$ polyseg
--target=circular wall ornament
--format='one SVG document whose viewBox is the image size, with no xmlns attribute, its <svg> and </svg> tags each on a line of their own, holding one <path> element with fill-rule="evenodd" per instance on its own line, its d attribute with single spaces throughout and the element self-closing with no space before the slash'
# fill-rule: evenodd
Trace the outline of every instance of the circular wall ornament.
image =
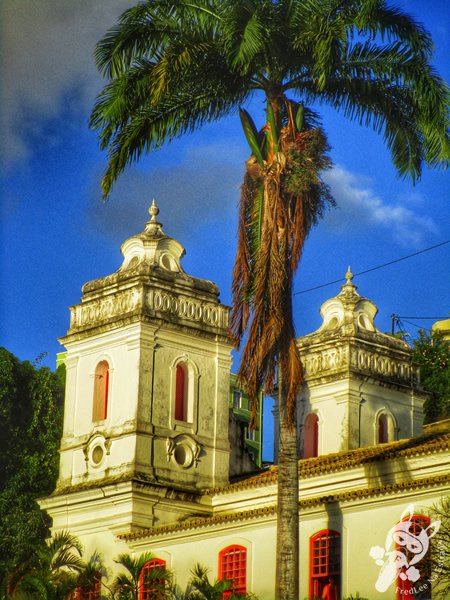
<svg viewBox="0 0 450 600">
<path fill-rule="evenodd" d="M 96 434 L 87 444 L 84 451 L 86 460 L 90 468 L 96 470 L 106 468 L 107 455 L 109 454 L 110 440 L 106 439 L 102 435 Z"/>
<path fill-rule="evenodd" d="M 105 453 L 104 449 L 101 445 L 97 445 L 92 449 L 91 456 L 92 461 L 95 465 L 99 465 L 102 461 Z"/>
<path fill-rule="evenodd" d="M 191 466 L 194 459 L 194 455 L 192 449 L 186 444 L 181 444 L 177 445 L 175 449 L 173 454 L 174 460 L 179 467 L 187 468 Z"/>
<path fill-rule="evenodd" d="M 166 442 L 167 456 L 167 460 L 172 461 L 179 467 L 186 469 L 190 468 L 194 463 L 196 468 L 200 459 L 201 447 L 195 439 L 188 435 L 183 434 L 174 438 L 168 438 Z"/>
</svg>

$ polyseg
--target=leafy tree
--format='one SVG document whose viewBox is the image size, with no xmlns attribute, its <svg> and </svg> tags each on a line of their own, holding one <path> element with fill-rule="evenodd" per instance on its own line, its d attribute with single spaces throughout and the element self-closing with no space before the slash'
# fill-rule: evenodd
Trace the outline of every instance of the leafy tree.
<svg viewBox="0 0 450 600">
<path fill-rule="evenodd" d="M 421 383 L 426 390 L 432 394 L 426 401 L 424 405 L 425 417 L 424 422 L 428 423 L 444 419 L 450 418 L 450 345 L 442 336 L 439 332 L 433 332 L 429 334 L 424 330 L 420 330 L 418 336 L 413 342 L 413 359 L 420 367 L 420 375 Z"/>
<path fill-rule="evenodd" d="M 38 368 L 27 361 L 22 362 L 6 350 L 0 347 L 0 454 L 2 458 L 0 465 L 0 581 L 4 581 L 6 573 L 17 563 L 24 562 L 37 548 L 42 546 L 49 533 L 49 520 L 46 514 L 40 510 L 35 498 L 51 493 L 56 483 L 59 457 L 58 450 L 62 427 L 64 383 L 64 373 L 53 374 L 48 368 Z"/>
<path fill-rule="evenodd" d="M 423 161 L 434 167 L 449 160 L 446 132 L 446 86 L 430 65 L 432 40 L 421 24 L 383 0 L 146 0 L 125 12 L 96 48 L 97 66 L 110 80 L 98 97 L 91 116 L 91 127 L 98 129 L 102 148 L 109 149 L 108 167 L 101 184 L 105 198 L 126 166 L 166 142 L 240 109 L 241 121 L 252 155 L 247 163 L 241 198 L 238 250 L 234 269 L 232 331 L 238 343 L 249 327 L 239 374 L 255 402 L 257 389 L 271 390 L 277 377 L 280 412 L 280 435 L 276 599 L 298 599 L 298 484 L 295 400 L 302 376 L 292 317 L 292 282 L 309 230 L 331 198 L 320 180 L 320 171 L 330 166 L 325 136 L 303 102 L 327 103 L 349 117 L 382 133 L 399 174 L 419 178 Z M 267 121 L 260 132 L 242 105 L 257 93 L 264 96 Z"/>
<path fill-rule="evenodd" d="M 432 549 L 430 561 L 431 563 L 433 600 L 445 600 L 449 598 L 450 594 L 450 497 L 446 496 L 430 511 L 430 517 L 432 521 L 440 521 L 440 527 L 432 543 Z"/>
</svg>

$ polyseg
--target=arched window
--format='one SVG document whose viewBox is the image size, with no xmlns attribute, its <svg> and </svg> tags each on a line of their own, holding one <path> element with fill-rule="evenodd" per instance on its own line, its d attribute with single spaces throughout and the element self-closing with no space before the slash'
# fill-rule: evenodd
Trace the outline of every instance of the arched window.
<svg viewBox="0 0 450 600">
<path fill-rule="evenodd" d="M 246 575 L 247 551 L 245 547 L 238 545 L 233 545 L 227 547 L 220 551 L 219 556 L 219 580 L 230 580 L 233 584 L 233 591 L 236 593 L 246 593 Z M 226 592 L 223 597 L 225 598 L 231 595 L 231 591 L 228 593 Z"/>
<path fill-rule="evenodd" d="M 106 419 L 108 407 L 109 381 L 109 367 L 108 362 L 102 361 L 97 364 L 97 366 L 95 370 L 94 381 L 93 414 L 92 419 L 94 422 Z"/>
<path fill-rule="evenodd" d="M 427 529 L 430 524 L 430 520 L 427 516 L 415 515 L 406 518 L 396 525 L 393 536 L 396 543 L 396 551 L 405 556 L 405 563 L 407 566 L 402 567 L 398 573 L 397 583 L 396 587 L 397 593 L 397 600 L 428 600 L 432 597 L 431 580 L 431 566 L 430 562 L 431 552 L 431 542 L 430 537 L 434 536 L 434 531 L 430 533 Z M 416 581 L 411 581 L 406 573 L 409 564 L 414 558 L 418 562 L 414 563 L 419 577 Z"/>
<path fill-rule="evenodd" d="M 74 600 L 100 600 L 101 594 L 101 573 L 98 572 L 90 583 L 86 585 L 82 585 L 76 588 L 74 596 Z"/>
<path fill-rule="evenodd" d="M 378 423 L 378 443 L 385 443 L 389 441 L 388 438 L 388 423 L 387 416 L 383 414 L 379 416 Z"/>
<path fill-rule="evenodd" d="M 175 419 L 181 421 L 187 421 L 187 404 L 188 406 L 187 395 L 188 391 L 187 386 L 187 382 L 188 376 L 186 366 L 182 363 L 178 363 L 176 366 L 176 378 L 175 401 Z"/>
<path fill-rule="evenodd" d="M 198 371 L 196 365 L 190 360 L 182 360 L 172 365 L 172 419 L 179 424 L 181 423 L 192 424 L 194 420 L 195 407 L 197 394 Z"/>
<path fill-rule="evenodd" d="M 162 600 L 165 596 L 165 586 L 166 580 L 165 573 L 166 563 L 163 559 L 154 558 L 146 563 L 141 570 L 139 580 L 139 600 Z"/>
<path fill-rule="evenodd" d="M 335 597 L 340 599 L 341 573 L 341 546 L 340 535 L 337 531 L 325 530 L 316 534 L 310 538 L 310 598 L 322 598 L 324 590 L 328 585 L 331 589 L 335 588 Z M 333 597 L 331 593 L 329 597 Z"/>
<path fill-rule="evenodd" d="M 395 437 L 395 424 L 392 416 L 385 413 L 383 413 L 378 416 L 377 433 L 377 443 L 385 443 L 389 442 L 394 441 Z"/>
<path fill-rule="evenodd" d="M 306 416 L 304 424 L 304 437 L 303 458 L 318 457 L 319 422 L 317 414 L 311 413 Z"/>
</svg>

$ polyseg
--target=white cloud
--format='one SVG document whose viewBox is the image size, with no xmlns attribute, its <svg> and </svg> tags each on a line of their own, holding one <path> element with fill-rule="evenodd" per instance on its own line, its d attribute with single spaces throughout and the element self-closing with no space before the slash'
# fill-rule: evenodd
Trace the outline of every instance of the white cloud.
<svg viewBox="0 0 450 600">
<path fill-rule="evenodd" d="M 129 0 L 2 0 L 0 6 L 1 72 L 2 84 L 0 94 L 0 134 L 2 141 L 2 159 L 7 164 L 26 158 L 30 152 L 29 139 L 45 136 L 45 119 L 57 117 L 67 110 L 67 95 L 71 97 L 73 103 L 82 111 L 84 128 L 95 95 L 101 86 L 101 79 L 96 69 L 93 56 L 95 44 L 116 21 L 119 14 L 129 6 Z"/>
<path fill-rule="evenodd" d="M 325 222 L 327 226 L 340 232 L 347 234 L 352 231 L 380 227 L 390 232 L 394 240 L 403 246 L 411 246 L 418 247 L 424 244 L 428 235 L 438 233 L 438 227 L 432 219 L 412 209 L 419 208 L 420 198 L 413 191 L 411 202 L 403 194 L 398 198 L 387 201 L 376 194 L 369 179 L 365 177 L 360 177 L 337 165 L 323 177 L 329 185 L 338 205 L 337 210 L 332 211 L 326 215 Z"/>
<path fill-rule="evenodd" d="M 160 209 L 160 219 L 167 234 L 175 237 L 182 236 L 184 240 L 194 235 L 200 227 L 219 226 L 235 239 L 237 210 L 244 165 L 235 154 L 229 154 L 230 142 L 224 139 L 208 144 L 184 145 L 182 153 L 176 164 L 168 166 L 162 157 L 151 169 L 140 169 L 133 167 L 125 171 L 114 186 L 110 199 L 105 203 L 100 202 L 100 173 L 95 176 L 91 189 L 88 216 L 89 224 L 98 232 L 123 239 L 132 232 L 139 231 L 151 202 L 154 196 Z"/>
</svg>

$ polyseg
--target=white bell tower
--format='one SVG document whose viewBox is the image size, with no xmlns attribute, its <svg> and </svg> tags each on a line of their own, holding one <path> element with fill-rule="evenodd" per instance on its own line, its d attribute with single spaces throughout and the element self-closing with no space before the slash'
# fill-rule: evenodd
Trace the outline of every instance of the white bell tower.
<svg viewBox="0 0 450 600">
<path fill-rule="evenodd" d="M 353 282 L 353 275 L 349 267 L 345 276 L 346 282 L 337 296 L 326 301 L 319 310 L 324 322 L 317 331 L 299 339 L 298 344 L 305 371 L 306 384 L 300 393 L 298 405 L 299 410 L 300 442 L 304 458 L 319 454 L 324 454 L 390 442 L 419 435 L 422 431 L 424 394 L 419 385 L 418 367 L 412 363 L 411 350 L 405 341 L 383 333 L 376 328 L 374 321 L 378 309 L 372 301 L 361 296 Z"/>
<path fill-rule="evenodd" d="M 374 320 L 378 310 L 372 301 L 361 296 L 353 282 L 353 275 L 349 266 L 346 276 L 346 281 L 339 294 L 323 303 L 319 311 L 324 321 L 317 331 L 297 339 L 297 343 L 304 370 L 305 383 L 300 390 L 297 398 L 300 458 L 307 458 L 390 442 L 419 435 L 422 431 L 423 415 L 423 403 L 428 395 L 420 388 L 418 366 L 412 363 L 411 350 L 405 341 L 383 333 L 376 328 Z M 275 457 L 277 457 L 278 439 L 275 433 Z M 278 413 L 275 405 L 274 415 L 277 422 Z"/>
<path fill-rule="evenodd" d="M 67 371 L 64 428 L 61 446 L 60 472 L 56 491 L 40 504 L 53 516 L 54 529 L 69 527 L 75 534 L 90 522 L 122 532 L 175 520 L 192 511 L 188 503 L 195 502 L 200 490 L 228 483 L 229 469 L 228 405 L 231 346 L 228 336 L 229 307 L 220 304 L 218 288 L 214 283 L 187 275 L 179 263 L 185 252 L 181 244 L 166 235 L 157 219 L 159 210 L 153 201 L 144 231 L 130 238 L 122 245 L 123 263 L 116 273 L 87 283 L 83 288 L 81 303 L 71 307 L 70 329 L 61 341 L 67 349 L 66 364 Z"/>
</svg>

